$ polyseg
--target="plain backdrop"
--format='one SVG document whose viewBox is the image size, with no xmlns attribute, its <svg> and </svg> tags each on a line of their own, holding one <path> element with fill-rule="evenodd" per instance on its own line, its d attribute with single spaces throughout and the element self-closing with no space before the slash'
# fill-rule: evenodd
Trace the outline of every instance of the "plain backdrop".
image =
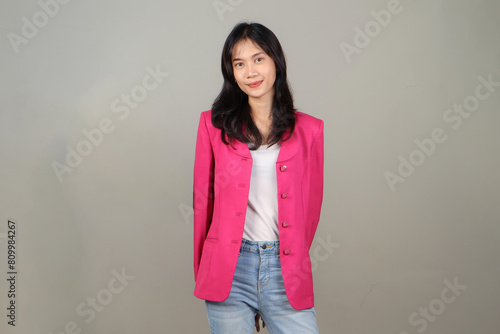
<svg viewBox="0 0 500 334">
<path fill-rule="evenodd" d="M 322 216 L 311 251 L 318 325 L 322 333 L 357 334 L 471 333 L 497 334 L 500 327 L 500 268 L 498 258 L 500 250 L 500 132 L 499 1 L 446 0 L 280 1 L 247 0 L 135 1 L 2 0 L 0 7 L 1 54 L 0 111 L 0 273 L 1 332 L 29 334 L 90 333 L 209 333 L 204 303 L 193 296 L 192 235 L 192 179 L 196 133 L 200 112 L 210 108 L 221 87 L 220 57 L 224 40 L 236 22 L 253 21 L 267 25 L 278 37 L 287 55 L 289 79 L 298 109 L 325 121 L 325 186 Z M 8 298 L 8 219 L 16 223 L 16 299 Z M 16 327 L 7 324 L 10 300 L 16 303 Z"/>
</svg>

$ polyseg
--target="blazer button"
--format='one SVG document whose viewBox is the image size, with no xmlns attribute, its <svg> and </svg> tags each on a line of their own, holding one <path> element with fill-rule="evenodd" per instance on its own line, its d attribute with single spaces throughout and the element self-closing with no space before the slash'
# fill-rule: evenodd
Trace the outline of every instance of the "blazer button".
<svg viewBox="0 0 500 334">
<path fill-rule="evenodd" d="M 281 196 L 282 199 L 286 199 L 288 196 L 289 195 L 285 192 L 286 193 L 282 193 Z"/>
<path fill-rule="evenodd" d="M 282 165 L 280 168 L 280 169 L 281 172 L 285 172 L 287 170 L 287 166 L 286 165 Z"/>
<path fill-rule="evenodd" d="M 285 228 L 287 228 L 289 226 L 289 222 L 286 221 L 282 223 L 282 227 Z"/>
<path fill-rule="evenodd" d="M 288 249 L 287 249 L 283 251 L 284 256 L 285 255 L 289 255 L 290 254 L 290 250 Z"/>
</svg>

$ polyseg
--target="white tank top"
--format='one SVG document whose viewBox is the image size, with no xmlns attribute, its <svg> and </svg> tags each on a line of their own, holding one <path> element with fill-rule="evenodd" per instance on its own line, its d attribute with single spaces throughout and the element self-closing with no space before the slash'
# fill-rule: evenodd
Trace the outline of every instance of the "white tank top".
<svg viewBox="0 0 500 334">
<path fill-rule="evenodd" d="M 250 150 L 251 155 L 253 160 L 250 183 L 248 203 L 244 228 L 243 238 L 254 241 L 274 241 L 279 240 L 278 213 L 277 185 L 276 170 L 276 163 L 280 149 L 279 142 L 268 149 L 266 145 L 262 145 L 256 150 Z"/>
</svg>

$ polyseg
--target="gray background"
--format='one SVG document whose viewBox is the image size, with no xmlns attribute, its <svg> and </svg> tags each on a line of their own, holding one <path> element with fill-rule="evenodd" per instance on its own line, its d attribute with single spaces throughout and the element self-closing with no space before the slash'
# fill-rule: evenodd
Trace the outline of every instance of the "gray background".
<svg viewBox="0 0 500 334">
<path fill-rule="evenodd" d="M 499 1 L 402 1 L 383 28 L 370 13 L 388 9 L 394 2 L 383 0 L 296 1 L 220 0 L 226 11 L 217 10 L 212 0 L 170 1 L 70 1 L 44 15 L 39 1 L 2 1 L 0 5 L 1 52 L 0 177 L 1 333 L 55 333 L 73 332 L 71 322 L 83 333 L 209 333 L 203 301 L 193 297 L 192 244 L 192 169 L 199 112 L 209 109 L 221 87 L 220 56 L 224 40 L 234 24 L 243 20 L 262 22 L 277 34 L 287 55 L 290 81 L 298 109 L 325 120 L 325 188 L 322 215 L 312 250 L 317 317 L 321 333 L 361 334 L 467 333 L 498 334 L 500 229 L 499 124 L 500 87 L 478 89 L 489 96 L 473 106 L 480 77 L 500 82 Z M 16 220 L 18 233 L 17 327 L 7 326 L 7 219 Z M 104 118 L 114 130 L 105 134 L 75 168 L 58 179 L 53 167 L 54 162 L 64 164 L 69 147 L 75 149 L 87 140 L 82 131 L 98 128 Z M 157 67 L 168 74 L 127 116 L 113 111 L 111 104 L 123 94 L 140 93 L 144 76 Z M 437 127 L 446 139 L 427 155 L 421 154 L 415 140 L 427 141 Z M 391 188 L 385 176 L 388 172 L 396 174 L 403 158 L 419 164 Z M 454 104 L 470 103 L 475 109 L 459 123 L 444 120 Z M 15 47 L 9 39 L 15 34 L 23 38 L 23 26 L 38 20 L 38 32 Z M 76 313 L 79 306 L 88 311 L 92 297 L 105 304 L 93 318 Z M 372 29 L 369 44 L 356 36 L 356 29 Z M 340 47 L 357 44 L 357 52 L 347 58 Z M 114 279 L 113 270 L 130 276 L 123 286 Z M 456 281 L 462 287 L 454 293 L 446 287 Z"/>
</svg>

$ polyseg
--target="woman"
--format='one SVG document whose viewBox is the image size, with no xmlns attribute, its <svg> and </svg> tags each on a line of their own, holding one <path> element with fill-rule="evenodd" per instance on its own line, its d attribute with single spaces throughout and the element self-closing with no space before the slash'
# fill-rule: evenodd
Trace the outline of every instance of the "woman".
<svg viewBox="0 0 500 334">
<path fill-rule="evenodd" d="M 222 53 L 223 88 L 210 110 L 201 113 L 197 136 L 194 170 L 193 208 L 194 212 L 194 256 L 195 296 L 205 300 L 211 333 L 253 333 L 254 324 L 259 331 L 259 317 L 263 320 L 270 333 L 318 333 L 314 305 L 313 284 L 309 251 L 319 221 L 323 195 L 323 121 L 294 109 L 292 95 L 288 87 L 285 57 L 277 37 L 267 28 L 257 23 L 242 23 L 235 26 L 227 38 Z"/>
</svg>

